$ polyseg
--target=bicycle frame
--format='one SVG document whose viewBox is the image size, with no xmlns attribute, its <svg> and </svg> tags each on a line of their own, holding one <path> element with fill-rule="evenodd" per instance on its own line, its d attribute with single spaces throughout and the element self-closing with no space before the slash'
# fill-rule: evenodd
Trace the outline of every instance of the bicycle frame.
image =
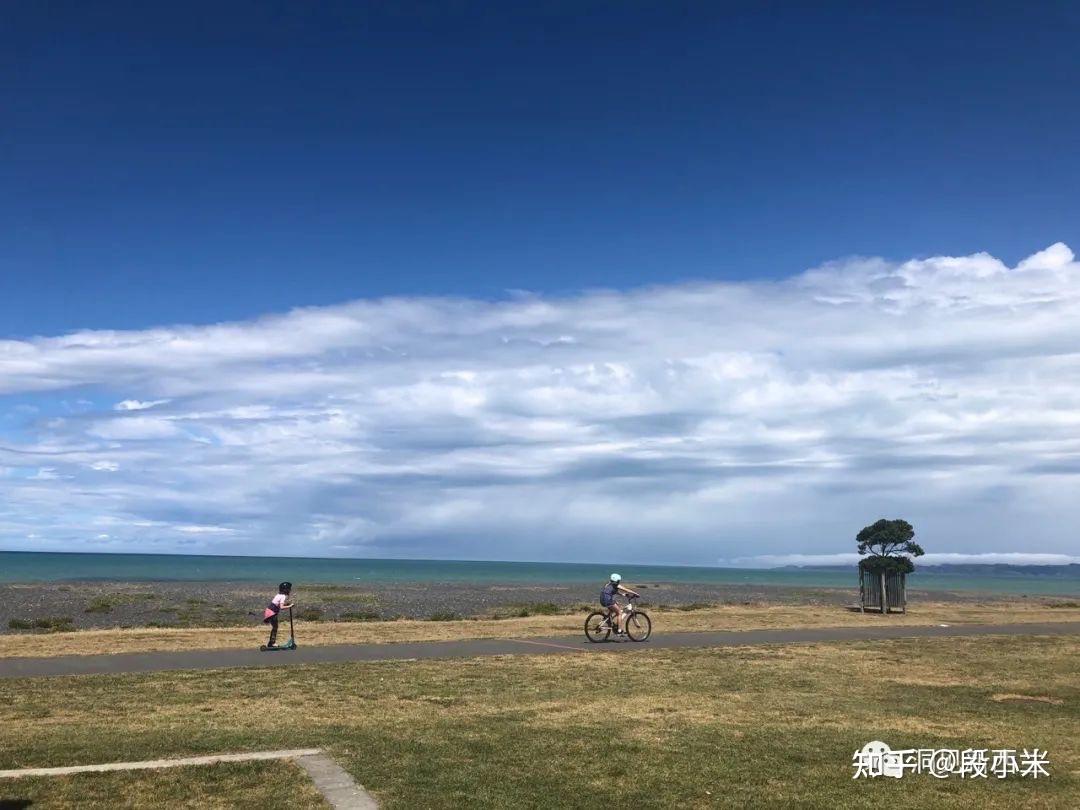
<svg viewBox="0 0 1080 810">
<path fill-rule="evenodd" d="M 624 618 L 624 622 L 637 611 L 631 598 L 625 606 L 616 604 L 620 609 L 621 614 Z M 612 617 L 610 614 L 604 618 L 604 622 L 608 627 L 614 629 L 612 623 Z"/>
</svg>

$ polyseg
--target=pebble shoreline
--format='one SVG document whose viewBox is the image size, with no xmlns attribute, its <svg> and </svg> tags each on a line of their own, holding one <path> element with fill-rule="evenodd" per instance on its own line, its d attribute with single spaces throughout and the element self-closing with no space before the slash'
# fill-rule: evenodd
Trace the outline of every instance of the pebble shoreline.
<svg viewBox="0 0 1080 810">
<path fill-rule="evenodd" d="M 259 624 L 263 608 L 276 589 L 247 582 L 70 582 L 58 583 L 0 584 L 0 634 L 43 631 L 32 626 L 46 621 L 54 629 L 96 629 L 126 627 L 242 626 Z M 601 583 L 594 585 L 576 584 L 496 585 L 453 582 L 345 586 L 296 583 L 294 591 L 298 616 L 304 611 L 306 620 L 442 619 L 514 615 L 523 610 L 533 613 L 586 609 L 598 604 Z M 642 606 L 685 606 L 693 604 L 846 605 L 856 603 L 859 589 L 785 587 L 754 585 L 666 583 L 630 583 L 642 593 Z M 909 598 L 962 603 L 1002 598 L 983 593 L 934 591 L 909 591 Z"/>
</svg>

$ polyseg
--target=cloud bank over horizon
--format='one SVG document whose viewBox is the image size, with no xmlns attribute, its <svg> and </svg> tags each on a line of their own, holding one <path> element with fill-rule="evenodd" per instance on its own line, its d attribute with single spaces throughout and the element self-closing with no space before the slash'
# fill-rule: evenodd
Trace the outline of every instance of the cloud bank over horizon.
<svg viewBox="0 0 1080 810">
<path fill-rule="evenodd" d="M 495 301 L 455 298 L 389 298 L 302 309 L 239 323 L 83 333 L 0 341 L 0 548 L 19 549 L 706 563 L 850 553 L 858 528 L 882 516 L 908 518 L 926 549 L 945 555 L 1009 555 L 1016 562 L 1078 557 L 1072 527 L 1080 516 L 1080 262 L 1059 242 L 1011 267 L 986 254 L 892 262 L 873 257 L 837 261 L 780 282 L 694 283 L 556 297 L 522 294 Z"/>
</svg>

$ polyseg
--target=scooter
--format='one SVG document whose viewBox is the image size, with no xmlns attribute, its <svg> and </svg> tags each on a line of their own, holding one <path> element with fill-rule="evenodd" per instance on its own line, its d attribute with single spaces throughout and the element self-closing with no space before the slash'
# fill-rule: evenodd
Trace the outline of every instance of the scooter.
<svg viewBox="0 0 1080 810">
<path fill-rule="evenodd" d="M 290 638 L 284 644 L 269 646 L 271 645 L 260 645 L 260 651 L 274 651 L 295 650 L 297 647 L 294 636 L 293 619 L 293 612 L 292 607 L 289 607 L 290 633 Z"/>
</svg>

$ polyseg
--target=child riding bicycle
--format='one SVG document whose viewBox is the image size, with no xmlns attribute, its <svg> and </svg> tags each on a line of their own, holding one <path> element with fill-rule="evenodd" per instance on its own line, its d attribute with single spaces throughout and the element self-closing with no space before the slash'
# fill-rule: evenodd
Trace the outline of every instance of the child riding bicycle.
<svg viewBox="0 0 1080 810">
<path fill-rule="evenodd" d="M 615 599 L 620 594 L 630 597 L 640 597 L 638 593 L 621 585 L 621 576 L 617 573 L 612 573 L 608 581 L 603 587 L 601 593 L 601 605 L 608 611 L 609 621 L 614 620 L 617 635 L 625 634 L 625 610 Z"/>
</svg>

